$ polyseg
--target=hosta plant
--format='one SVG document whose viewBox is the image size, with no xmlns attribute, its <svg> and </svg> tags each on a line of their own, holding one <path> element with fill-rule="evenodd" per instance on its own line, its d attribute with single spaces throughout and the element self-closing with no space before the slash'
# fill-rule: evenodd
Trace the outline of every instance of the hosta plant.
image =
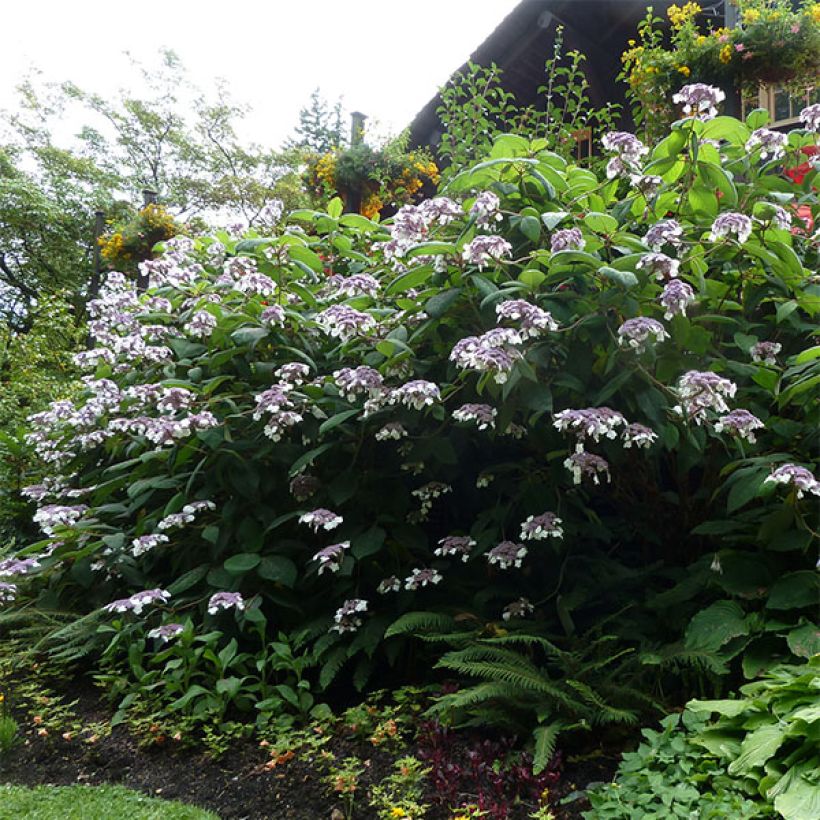
<svg viewBox="0 0 820 820">
<path fill-rule="evenodd" d="M 732 817 L 781 817 L 787 820 L 812 820 L 820 814 L 820 704 L 820 654 L 803 664 L 778 667 L 759 680 L 741 687 L 739 697 L 721 700 L 695 700 L 688 703 L 686 713 L 665 718 L 660 731 L 644 730 L 645 741 L 635 752 L 625 755 L 614 783 L 590 791 L 591 818 L 634 818 L 663 816 Z"/>
<path fill-rule="evenodd" d="M 717 93 L 697 86 L 685 89 L 687 117 L 654 147 L 618 131 L 604 137 L 608 167 L 601 178 L 549 151 L 544 140 L 501 135 L 484 162 L 453 175 L 441 196 L 402 209 L 385 226 L 331 203 L 328 212 L 296 211 L 273 233 L 174 239 L 141 270 L 150 287 L 140 295 L 125 275 L 111 274 L 91 309 L 94 346 L 76 357 L 86 374 L 78 401 L 59 401 L 31 419 L 30 444 L 52 473 L 24 491 L 44 537 L 3 561 L 0 604 L 13 610 L 68 610 L 86 617 L 58 649 L 96 653 L 111 636 L 99 622 L 145 634 L 139 649 L 180 664 L 168 641 L 202 647 L 218 631 L 214 652 L 256 652 L 258 623 L 288 635 L 318 661 L 318 685 L 365 686 L 373 671 L 425 679 L 430 657 L 405 634 L 385 639 L 386 629 L 409 611 L 431 612 L 489 635 L 522 632 L 549 640 L 582 635 L 603 621 L 621 648 L 639 651 L 652 683 L 688 663 L 713 674 L 756 674 L 779 656 L 806 655 L 805 630 L 816 613 L 815 480 L 810 455 L 816 451 L 820 349 L 812 343 L 820 297 L 817 281 L 818 240 L 794 214 L 798 203 L 817 212 L 816 170 L 797 184 L 782 176 L 780 165 L 817 140 L 820 110 L 806 109 L 803 127 L 785 136 L 767 131 L 760 111 L 744 122 L 716 115 Z M 244 671 L 231 698 L 246 700 Z M 701 629 L 707 619 L 719 620 L 718 632 Z"/>
</svg>

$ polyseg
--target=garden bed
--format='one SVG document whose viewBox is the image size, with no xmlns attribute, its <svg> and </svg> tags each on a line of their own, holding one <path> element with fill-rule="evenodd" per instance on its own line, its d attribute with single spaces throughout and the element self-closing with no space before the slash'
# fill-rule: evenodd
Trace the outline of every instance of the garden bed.
<svg viewBox="0 0 820 820">
<path fill-rule="evenodd" d="M 269 747 L 254 740 L 239 741 L 217 760 L 200 747 L 184 745 L 183 741 L 157 735 L 155 742 L 148 746 L 123 723 L 111 728 L 110 734 L 76 736 L 69 740 L 53 733 L 43 736 L 42 725 L 19 709 L 22 742 L 0 769 L 0 783 L 29 786 L 85 784 L 89 785 L 118 784 L 149 795 L 191 804 L 218 814 L 222 818 L 310 820 L 322 818 L 344 819 L 343 805 L 326 782 L 327 768 L 313 751 L 278 756 L 281 762 L 274 765 Z M 352 737 L 341 726 L 323 748 L 340 760 L 358 757 L 364 769 L 357 790 L 363 795 L 390 774 L 396 759 L 419 752 L 416 742 L 397 742 L 380 749 L 365 740 Z M 562 798 L 589 783 L 610 778 L 618 762 L 615 750 L 606 754 L 598 752 L 569 758 L 562 766 L 558 784 L 552 791 L 555 820 L 579 818 L 587 803 L 582 799 L 565 806 L 557 805 Z M 107 725 L 112 713 L 99 698 L 97 690 L 80 678 L 65 686 L 64 700 L 71 701 L 74 720 L 85 727 Z M 464 756 L 480 746 L 484 737 L 464 734 L 455 740 L 453 756 Z M 352 816 L 359 820 L 378 817 L 361 796 Z M 454 817 L 448 805 L 432 806 L 425 816 L 435 820 Z M 511 806 L 509 820 L 528 817 L 534 806 Z M 475 793 L 464 793 L 459 802 L 474 802 Z M 430 788 L 427 801 L 434 796 Z"/>
</svg>

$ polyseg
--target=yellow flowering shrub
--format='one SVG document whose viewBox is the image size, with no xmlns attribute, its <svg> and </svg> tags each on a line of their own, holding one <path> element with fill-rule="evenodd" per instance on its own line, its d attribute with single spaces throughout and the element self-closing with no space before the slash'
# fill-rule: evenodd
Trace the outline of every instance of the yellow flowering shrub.
<svg viewBox="0 0 820 820">
<path fill-rule="evenodd" d="M 183 229 L 163 205 L 150 203 L 138 211 L 134 218 L 125 224 L 117 226 L 110 232 L 100 237 L 98 241 L 101 255 L 109 267 L 124 270 L 131 270 L 140 262 L 151 257 L 153 246 L 176 235 Z"/>
<path fill-rule="evenodd" d="M 820 71 L 820 1 L 804 0 L 795 9 L 790 0 L 736 0 L 741 23 L 737 28 L 713 27 L 714 18 L 702 14 L 701 6 L 694 2 L 670 6 L 666 13 L 672 31 L 663 31 L 663 21 L 650 11 L 640 25 L 637 38 L 630 39 L 622 57 L 623 68 L 620 77 L 627 83 L 636 121 L 645 123 L 649 134 L 656 133 L 677 116 L 669 101 L 674 93 L 686 82 L 699 82 L 721 87 L 725 90 L 755 91 L 760 84 L 777 84 L 796 92 L 816 84 Z"/>
</svg>

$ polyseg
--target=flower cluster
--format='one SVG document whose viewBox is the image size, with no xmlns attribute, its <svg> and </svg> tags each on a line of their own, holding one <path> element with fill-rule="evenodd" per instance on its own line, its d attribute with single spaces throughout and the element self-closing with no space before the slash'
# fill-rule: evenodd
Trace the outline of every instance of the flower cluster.
<svg viewBox="0 0 820 820">
<path fill-rule="evenodd" d="M 452 415 L 455 420 L 461 422 L 475 422 L 479 430 L 484 430 L 488 428 L 494 428 L 497 415 L 497 410 L 489 405 L 477 403 L 467 403 L 455 410 Z"/>
<path fill-rule="evenodd" d="M 150 638 L 160 639 L 161 643 L 166 643 L 178 636 L 184 631 L 184 625 L 177 623 L 168 623 L 148 631 L 147 636 Z"/>
<path fill-rule="evenodd" d="M 814 103 L 801 110 L 800 115 L 800 119 L 806 129 L 820 134 L 820 103 Z"/>
<path fill-rule="evenodd" d="M 322 508 L 318 508 L 314 510 L 303 514 L 299 518 L 299 523 L 308 524 L 316 534 L 321 529 L 329 531 L 343 523 L 343 517 L 329 510 Z"/>
<path fill-rule="evenodd" d="M 370 314 L 354 309 L 346 305 L 337 304 L 327 308 L 316 315 L 315 320 L 318 326 L 331 337 L 346 341 L 361 335 L 367 334 L 376 327 L 376 321 Z"/>
<path fill-rule="evenodd" d="M 439 572 L 431 568 L 415 568 L 411 571 L 411 575 L 406 578 L 404 584 L 404 588 L 409 591 L 414 591 L 420 588 L 440 583 L 443 577 Z"/>
<path fill-rule="evenodd" d="M 595 454 L 583 451 L 578 451 L 570 455 L 564 462 L 564 466 L 572 473 L 574 484 L 580 484 L 584 478 L 590 478 L 596 485 L 600 484 L 600 477 L 605 475 L 607 482 L 611 481 L 609 466 L 605 459 Z"/>
<path fill-rule="evenodd" d="M 606 172 L 609 179 L 621 176 L 630 176 L 638 170 L 643 156 L 648 154 L 649 149 L 632 133 L 619 131 L 605 134 L 601 141 L 604 150 L 617 154 L 608 161 Z"/>
<path fill-rule="evenodd" d="M 208 601 L 207 612 L 212 615 L 216 614 L 219 610 L 225 610 L 233 608 L 240 611 L 244 610 L 245 606 L 245 602 L 243 596 L 239 593 L 222 591 L 213 594 Z"/>
<path fill-rule="evenodd" d="M 434 550 L 434 555 L 442 557 L 460 557 L 463 562 L 467 562 L 472 549 L 476 546 L 476 542 L 468 536 L 448 536 L 437 541 L 439 546 Z"/>
<path fill-rule="evenodd" d="M 335 573 L 340 569 L 345 556 L 345 552 L 350 546 L 350 541 L 345 541 L 326 547 L 314 554 L 313 560 L 319 562 L 318 574 L 320 575 L 326 570 Z"/>
<path fill-rule="evenodd" d="M 217 506 L 211 501 L 194 501 L 184 505 L 179 513 L 170 513 L 158 522 L 157 529 L 162 530 L 168 530 L 183 526 L 194 521 L 197 514 L 205 510 L 214 510 Z"/>
<path fill-rule="evenodd" d="M 334 619 L 334 624 L 330 630 L 342 633 L 356 631 L 362 624 L 362 620 L 359 614 L 368 610 L 368 601 L 361 599 L 349 599 L 344 602 L 342 606 L 336 612 Z"/>
<path fill-rule="evenodd" d="M 585 243 L 581 230 L 577 228 L 560 229 L 554 233 L 551 238 L 551 251 L 555 253 L 568 250 L 583 250 Z"/>
<path fill-rule="evenodd" d="M 548 331 L 554 331 L 558 330 L 558 325 L 549 312 L 524 300 L 516 299 L 504 301 L 496 305 L 496 315 L 499 321 L 506 319 L 517 323 L 517 329 L 521 340 L 539 336 Z"/>
<path fill-rule="evenodd" d="M 40 564 L 37 558 L 9 558 L 0 561 L 0 578 L 24 575 L 40 567 Z"/>
<path fill-rule="evenodd" d="M 469 218 L 474 219 L 477 227 L 484 229 L 490 228 L 494 222 L 499 222 L 504 218 L 499 211 L 500 205 L 500 199 L 496 194 L 490 191 L 485 191 L 478 194 L 468 213 Z"/>
<path fill-rule="evenodd" d="M 539 515 L 530 515 L 521 525 L 521 529 L 520 536 L 521 540 L 543 540 L 549 537 L 563 538 L 562 520 L 555 514 L 551 512 L 546 512 Z"/>
<path fill-rule="evenodd" d="M 16 598 L 18 588 L 15 584 L 6 582 L 0 582 L 0 604 L 12 603 Z"/>
<path fill-rule="evenodd" d="M 493 261 L 500 260 L 511 255 L 512 247 L 510 243 L 502 237 L 494 235 L 479 235 L 463 246 L 462 257 L 465 262 L 476 265 L 481 270 Z"/>
<path fill-rule="evenodd" d="M 778 159 L 784 155 L 786 147 L 788 143 L 788 138 L 785 133 L 779 132 L 766 128 L 758 128 L 753 131 L 746 143 L 745 147 L 746 151 L 750 153 L 758 149 L 760 152 L 760 159 L 764 161 L 770 158 L 773 160 Z"/>
<path fill-rule="evenodd" d="M 132 612 L 136 615 L 141 614 L 144 608 L 150 605 L 161 604 L 165 603 L 170 600 L 170 593 L 165 590 L 158 588 L 137 592 L 127 598 L 115 600 L 103 608 L 109 612 Z"/>
<path fill-rule="evenodd" d="M 661 323 L 654 319 L 643 317 L 636 317 L 625 321 L 618 329 L 619 342 L 625 344 L 639 351 L 644 351 L 649 343 L 659 343 L 670 337 Z M 677 283 L 681 280 L 673 280 Z"/>
<path fill-rule="evenodd" d="M 646 269 L 660 281 L 671 279 L 678 276 L 680 261 L 670 257 L 663 253 L 657 252 L 652 252 L 643 255 L 636 265 L 637 269 Z M 657 236 L 652 236 L 653 240 L 657 241 Z M 664 238 L 661 244 L 667 240 Z"/>
<path fill-rule="evenodd" d="M 525 618 L 534 611 L 534 607 L 527 598 L 522 597 L 517 600 L 509 604 L 502 612 L 502 620 L 507 621 L 514 619 Z"/>
<path fill-rule="evenodd" d="M 614 440 L 617 436 L 617 427 L 626 426 L 627 422 L 622 414 L 607 407 L 598 407 L 600 408 L 568 409 L 555 414 L 554 427 L 561 432 L 571 432 L 579 439 L 591 438 L 597 442 L 603 437 Z"/>
<path fill-rule="evenodd" d="M 674 408 L 675 412 L 685 414 L 699 425 L 706 420 L 708 410 L 721 413 L 728 412 L 729 408 L 726 402 L 726 398 L 733 398 L 738 388 L 735 383 L 712 372 L 688 371 L 679 380 L 677 389 L 681 404 Z"/>
<path fill-rule="evenodd" d="M 715 87 L 701 83 L 694 83 L 682 87 L 672 98 L 673 102 L 682 105 L 684 114 L 703 120 L 712 119 L 718 115 L 717 105 L 725 100 L 725 92 Z"/>
<path fill-rule="evenodd" d="M 439 401 L 441 397 L 438 386 L 431 382 L 423 380 L 412 380 L 394 389 L 388 395 L 388 404 L 401 404 L 411 409 L 421 410 Z"/>
<path fill-rule="evenodd" d="M 381 394 L 383 389 L 383 378 L 379 372 L 369 366 L 359 366 L 354 368 L 347 367 L 333 372 L 333 379 L 343 397 L 348 401 L 353 401 L 359 394 L 367 394 L 372 398 Z"/>
<path fill-rule="evenodd" d="M 769 341 L 761 341 L 752 345 L 750 349 L 750 354 L 754 362 L 770 365 L 774 365 L 777 363 L 776 356 L 782 350 L 782 345 L 778 343 Z"/>
<path fill-rule="evenodd" d="M 644 238 L 646 245 L 656 252 L 660 251 L 664 245 L 668 244 L 675 247 L 679 247 L 681 243 L 681 238 L 683 234 L 683 229 L 677 221 L 672 219 L 667 219 L 659 222 L 650 227 Z M 655 265 L 655 261 L 647 264 Z"/>
<path fill-rule="evenodd" d="M 694 291 L 689 284 L 679 279 L 673 279 L 667 282 L 659 299 L 661 306 L 665 308 L 664 318 L 668 320 L 672 319 L 675 315 L 686 316 L 686 311 L 687 307 L 695 302 L 695 296 Z"/>
<path fill-rule="evenodd" d="M 714 423 L 714 430 L 719 433 L 724 431 L 732 435 L 744 439 L 750 443 L 755 443 L 756 439 L 754 434 L 754 430 L 764 427 L 764 423 L 757 417 L 750 412 L 742 408 L 736 409 L 721 417 Z"/>
<path fill-rule="evenodd" d="M 491 373 L 495 382 L 499 384 L 505 383 L 514 365 L 522 356 L 521 352 L 515 347 L 523 342 L 521 335 L 512 329 L 496 328 L 476 337 L 472 336 L 461 339 L 454 346 L 449 357 L 458 367 Z"/>
<path fill-rule="evenodd" d="M 734 234 L 739 244 L 745 243 L 751 236 L 753 224 L 749 217 L 739 213 L 733 212 L 725 212 L 718 215 L 713 222 L 710 234 L 710 240 L 714 242 L 725 238 L 731 234 Z"/>
<path fill-rule="evenodd" d="M 808 469 L 790 462 L 774 469 L 765 481 L 788 485 L 793 485 L 798 499 L 803 498 L 805 494 L 809 493 L 816 496 L 820 496 L 820 483 Z"/>
<path fill-rule="evenodd" d="M 148 534 L 137 537 L 131 541 L 131 553 L 133 557 L 138 557 L 152 550 L 162 544 L 170 542 L 168 536 L 161 534 Z"/>
<path fill-rule="evenodd" d="M 511 567 L 520 568 L 524 559 L 528 552 L 527 548 L 522 544 L 509 541 L 503 541 L 488 551 L 485 555 L 489 564 L 498 566 L 500 570 L 505 570 Z"/>
</svg>

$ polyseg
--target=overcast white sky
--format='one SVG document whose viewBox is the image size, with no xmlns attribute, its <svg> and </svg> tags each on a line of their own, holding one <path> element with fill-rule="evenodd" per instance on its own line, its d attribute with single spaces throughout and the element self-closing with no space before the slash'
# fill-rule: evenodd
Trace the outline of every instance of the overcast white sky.
<svg viewBox="0 0 820 820">
<path fill-rule="evenodd" d="M 44 81 L 72 81 L 83 88 L 108 95 L 138 83 L 123 52 L 130 51 L 138 60 L 150 63 L 162 46 L 175 50 L 195 83 L 206 90 L 217 76 L 225 79 L 236 101 L 250 103 L 255 111 L 243 127 L 244 137 L 274 147 L 291 133 L 301 107 L 317 85 L 328 98 L 343 96 L 346 111 L 359 110 L 380 121 L 385 129 L 398 133 L 519 0 L 346 0 L 140 0 L 131 4 L 107 0 L 7 0 L 3 4 L 3 41 L 0 47 L 0 109 L 14 106 L 14 87 L 32 66 L 42 69 Z"/>
</svg>

